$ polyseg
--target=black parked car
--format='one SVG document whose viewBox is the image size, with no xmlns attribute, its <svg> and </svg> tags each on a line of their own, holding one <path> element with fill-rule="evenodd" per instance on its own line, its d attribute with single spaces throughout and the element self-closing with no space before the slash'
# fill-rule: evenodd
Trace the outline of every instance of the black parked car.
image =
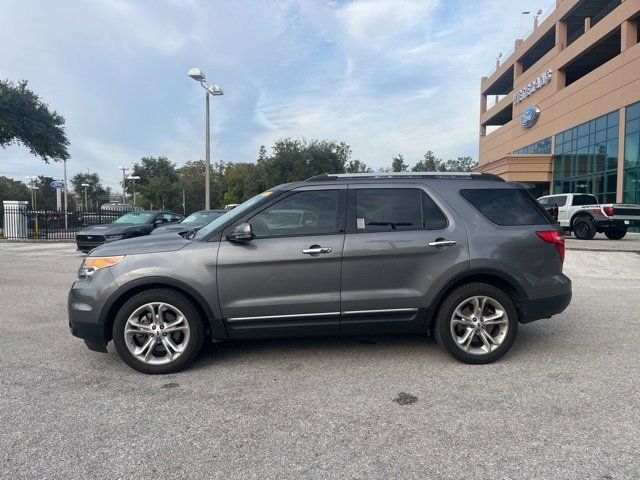
<svg viewBox="0 0 640 480">
<path fill-rule="evenodd" d="M 183 216 L 178 214 L 166 211 L 142 211 L 128 213 L 118 218 L 114 223 L 90 226 L 80 231 L 76 236 L 77 250 L 84 252 L 88 252 L 92 249 L 107 242 L 131 238 L 148 235 L 156 228 L 167 223 L 176 223 L 182 220 Z"/>
<path fill-rule="evenodd" d="M 178 223 L 175 223 L 161 226 L 152 231 L 152 235 L 171 233 L 176 233 L 183 236 L 189 232 L 199 229 L 228 212 L 228 210 L 202 210 L 191 214 Z"/>
</svg>

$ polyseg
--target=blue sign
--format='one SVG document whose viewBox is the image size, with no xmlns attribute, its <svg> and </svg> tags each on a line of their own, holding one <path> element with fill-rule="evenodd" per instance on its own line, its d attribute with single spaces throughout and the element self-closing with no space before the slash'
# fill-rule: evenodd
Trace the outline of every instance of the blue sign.
<svg viewBox="0 0 640 480">
<path fill-rule="evenodd" d="M 62 181 L 57 180 L 51 182 L 50 185 L 52 188 L 61 189 L 63 189 L 65 185 L 66 184 Z"/>
<path fill-rule="evenodd" d="M 537 106 L 533 105 L 525 110 L 521 115 L 520 120 L 521 125 L 525 128 L 528 128 L 534 125 L 538 119 L 540 114 L 540 110 Z"/>
</svg>

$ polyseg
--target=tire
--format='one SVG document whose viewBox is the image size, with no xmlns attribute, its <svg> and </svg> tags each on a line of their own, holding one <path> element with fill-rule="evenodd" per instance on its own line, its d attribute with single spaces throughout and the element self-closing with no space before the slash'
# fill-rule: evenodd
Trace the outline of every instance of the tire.
<svg viewBox="0 0 640 480">
<path fill-rule="evenodd" d="M 610 239 L 615 240 L 619 240 L 623 238 L 626 234 L 628 229 L 624 228 L 619 228 L 617 229 L 608 229 L 604 231 L 605 236 Z"/>
<path fill-rule="evenodd" d="M 193 301 L 181 293 L 173 290 L 160 288 L 147 290 L 137 294 L 125 302 L 116 315 L 113 327 L 113 336 L 115 348 L 122 360 L 135 370 L 148 374 L 165 374 L 177 372 L 189 366 L 202 348 L 204 337 L 203 319 Z"/>
<path fill-rule="evenodd" d="M 589 240 L 593 239 L 596 233 L 596 228 L 592 218 L 588 217 L 578 217 L 573 223 L 573 227 L 572 229 L 577 239 L 584 240 Z"/>
<path fill-rule="evenodd" d="M 448 353 L 461 362 L 469 364 L 484 364 L 491 363 L 499 359 L 509 351 L 517 336 L 518 324 L 518 315 L 514 304 L 509 295 L 502 290 L 492 285 L 483 283 L 469 283 L 457 288 L 445 297 L 436 314 L 434 330 L 436 340 Z M 476 297 L 486 298 L 483 318 L 473 314 L 469 309 L 475 308 L 472 299 Z M 479 320 L 494 317 L 502 311 L 503 316 L 493 320 L 491 324 Z M 457 315 L 457 311 L 463 312 L 470 322 Z M 489 334 L 490 341 L 486 338 L 481 340 L 485 333 Z M 470 337 L 470 341 L 464 341 L 465 335 Z"/>
</svg>

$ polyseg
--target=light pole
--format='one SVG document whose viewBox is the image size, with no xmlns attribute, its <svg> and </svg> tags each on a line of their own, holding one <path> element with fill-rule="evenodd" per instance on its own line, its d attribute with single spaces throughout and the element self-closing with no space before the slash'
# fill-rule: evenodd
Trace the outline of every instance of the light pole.
<svg viewBox="0 0 640 480">
<path fill-rule="evenodd" d="M 526 15 L 530 15 L 531 12 L 529 11 L 521 11 L 521 14 L 520 37 L 522 40 L 523 34 L 523 22 L 524 18 Z"/>
<path fill-rule="evenodd" d="M 86 183 L 84 183 L 80 185 L 83 187 L 84 187 L 84 209 L 86 213 L 88 211 L 87 194 L 87 188 L 90 187 L 90 184 Z"/>
<path fill-rule="evenodd" d="M 126 172 L 130 169 L 124 166 L 119 166 L 118 169 L 122 170 L 123 179 L 122 188 L 123 188 L 122 193 L 122 204 L 126 203 L 126 192 L 125 187 L 126 189 Z"/>
<path fill-rule="evenodd" d="M 205 183 L 205 209 L 210 209 L 210 118 L 209 95 L 223 95 L 222 89 L 217 85 L 209 85 L 206 81 L 206 75 L 199 69 L 194 67 L 188 71 L 188 75 L 195 80 L 199 82 L 206 91 L 205 95 L 206 101 L 206 142 Z"/>
<path fill-rule="evenodd" d="M 66 231 L 68 228 L 68 217 L 67 210 L 68 206 L 67 193 L 67 159 L 63 160 L 64 166 L 64 227 Z"/>
<path fill-rule="evenodd" d="M 29 182 L 29 187 L 28 187 L 31 191 L 31 206 L 32 210 L 36 211 L 36 190 L 39 188 L 35 186 L 35 181 L 36 181 L 38 177 L 34 176 L 27 176 L 25 177 Z"/>
<path fill-rule="evenodd" d="M 133 181 L 133 204 L 135 207 L 136 203 L 136 197 L 135 182 L 136 180 L 140 180 L 140 177 L 138 176 L 134 176 L 130 175 L 126 178 Z"/>
</svg>

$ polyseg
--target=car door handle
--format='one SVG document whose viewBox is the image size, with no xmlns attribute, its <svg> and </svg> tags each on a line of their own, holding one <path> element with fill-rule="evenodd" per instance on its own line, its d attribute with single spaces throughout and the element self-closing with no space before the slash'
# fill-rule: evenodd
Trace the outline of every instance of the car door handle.
<svg viewBox="0 0 640 480">
<path fill-rule="evenodd" d="M 428 246 L 433 247 L 439 247 L 454 246 L 458 243 L 456 241 L 452 241 L 443 239 L 437 239 L 436 241 L 430 242 L 429 241 Z"/>
<path fill-rule="evenodd" d="M 302 253 L 311 255 L 316 254 L 322 254 L 331 253 L 332 249 L 328 247 L 324 247 L 316 246 L 314 245 L 307 249 L 302 250 Z"/>
</svg>

